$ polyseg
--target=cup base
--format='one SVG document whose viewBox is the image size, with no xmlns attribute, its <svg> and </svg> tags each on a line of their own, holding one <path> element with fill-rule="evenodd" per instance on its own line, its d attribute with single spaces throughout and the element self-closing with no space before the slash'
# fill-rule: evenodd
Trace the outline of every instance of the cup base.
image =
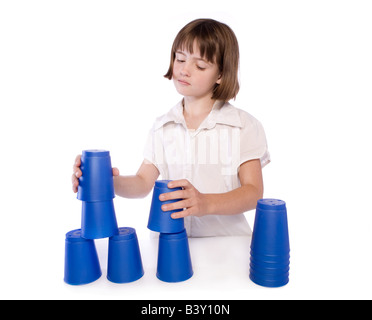
<svg viewBox="0 0 372 320">
<path fill-rule="evenodd" d="M 250 277 L 251 281 L 258 285 L 265 287 L 276 288 L 282 287 L 288 284 L 289 280 L 289 278 L 287 278 L 279 280 L 274 280 L 261 278 L 256 276 L 252 274 L 250 274 L 249 279 Z"/>
</svg>

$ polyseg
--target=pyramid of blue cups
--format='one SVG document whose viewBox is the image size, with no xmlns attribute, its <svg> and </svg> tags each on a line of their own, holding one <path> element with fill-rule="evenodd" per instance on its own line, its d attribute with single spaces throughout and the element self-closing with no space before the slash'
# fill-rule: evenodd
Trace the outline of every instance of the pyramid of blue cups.
<svg viewBox="0 0 372 320">
<path fill-rule="evenodd" d="M 111 162 L 109 150 L 86 150 L 82 152 L 80 169 L 82 173 L 79 183 L 77 198 L 82 202 L 81 217 L 81 228 L 67 232 L 65 242 L 65 260 L 64 281 L 71 285 L 80 285 L 93 282 L 103 276 L 94 240 L 109 237 L 108 246 L 107 279 L 115 283 L 126 283 L 135 281 L 141 278 L 144 273 L 138 240 L 135 229 L 130 227 L 118 227 L 114 205 L 115 196 Z M 261 199 L 257 203 L 250 253 L 249 278 L 256 284 L 266 287 L 280 287 L 286 285 L 289 280 L 289 264 L 290 254 L 286 202 L 276 199 Z M 161 205 L 181 200 L 160 201 L 159 196 L 164 193 L 180 190 L 181 188 L 168 188 L 169 180 L 159 180 L 155 182 L 147 228 L 160 233 L 159 238 L 157 268 L 156 277 L 164 282 L 178 282 L 190 279 L 193 275 L 193 271 L 188 240 L 183 218 L 175 219 L 171 218 L 172 213 L 180 210 L 163 212 Z"/>
<path fill-rule="evenodd" d="M 137 280 L 144 275 L 138 240 L 135 229 L 128 227 L 118 228 L 114 205 L 114 187 L 110 155 L 108 150 L 86 150 L 82 152 L 80 168 L 83 176 L 79 179 L 79 184 L 77 198 L 82 201 L 81 220 L 81 228 L 66 233 L 65 248 L 65 259 L 64 282 L 73 285 L 78 285 L 90 283 L 100 278 L 102 274 L 94 239 L 109 238 L 108 251 L 107 279 L 115 283 L 125 283 Z"/>
</svg>

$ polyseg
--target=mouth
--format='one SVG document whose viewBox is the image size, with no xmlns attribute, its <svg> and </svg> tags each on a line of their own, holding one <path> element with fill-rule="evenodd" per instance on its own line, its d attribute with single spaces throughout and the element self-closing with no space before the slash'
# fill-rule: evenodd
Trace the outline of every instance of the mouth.
<svg viewBox="0 0 372 320">
<path fill-rule="evenodd" d="M 186 81 L 179 79 L 178 80 L 178 81 L 181 85 L 188 86 L 191 84 Z"/>
</svg>

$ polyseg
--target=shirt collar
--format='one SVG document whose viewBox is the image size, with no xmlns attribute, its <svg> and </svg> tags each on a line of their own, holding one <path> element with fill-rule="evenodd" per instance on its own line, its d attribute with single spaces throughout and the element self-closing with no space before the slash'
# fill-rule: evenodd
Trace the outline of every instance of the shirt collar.
<svg viewBox="0 0 372 320">
<path fill-rule="evenodd" d="M 231 105 L 227 102 L 221 101 L 216 101 L 210 113 L 207 117 L 201 124 L 198 130 L 205 129 L 210 129 L 214 128 L 216 124 L 222 124 L 231 126 L 236 127 L 242 127 L 242 125 L 239 114 L 238 110 Z M 169 112 L 162 116 L 157 119 L 155 123 L 155 130 L 159 129 L 169 122 L 177 123 L 182 125 L 187 128 L 183 114 L 183 99 L 178 104 L 173 107 Z"/>
</svg>

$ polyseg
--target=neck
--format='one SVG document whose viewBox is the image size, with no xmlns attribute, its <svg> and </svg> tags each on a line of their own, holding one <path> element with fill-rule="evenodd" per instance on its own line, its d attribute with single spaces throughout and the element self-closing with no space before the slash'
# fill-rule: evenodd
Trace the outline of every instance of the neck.
<svg viewBox="0 0 372 320">
<path fill-rule="evenodd" d="M 185 119 L 186 125 L 189 129 L 194 129 L 196 130 L 211 111 L 213 107 L 215 100 L 213 100 L 209 97 L 202 99 L 191 99 L 188 97 L 184 97 L 183 103 L 184 105 L 183 114 Z"/>
<path fill-rule="evenodd" d="M 209 97 L 202 98 L 200 99 L 196 99 L 188 97 L 184 97 L 183 103 L 184 107 L 184 113 L 190 116 L 200 116 L 202 115 L 209 114 L 212 109 L 215 102 L 215 100 L 213 100 Z"/>
</svg>

